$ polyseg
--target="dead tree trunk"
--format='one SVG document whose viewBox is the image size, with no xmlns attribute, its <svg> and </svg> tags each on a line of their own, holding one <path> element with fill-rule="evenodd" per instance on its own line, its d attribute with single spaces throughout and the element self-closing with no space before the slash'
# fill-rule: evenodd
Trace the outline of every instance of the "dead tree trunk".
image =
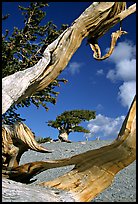
<svg viewBox="0 0 138 204">
<path fill-rule="evenodd" d="M 115 175 L 121 170 L 133 162 L 136 158 L 136 98 L 134 98 L 133 102 L 127 115 L 125 119 L 119 134 L 117 138 L 111 145 L 105 146 L 99 149 L 95 150 L 91 150 L 81 154 L 62 160 L 63 164 L 61 165 L 70 164 L 75 164 L 75 167 L 68 173 L 52 181 L 46 182 L 41 183 L 41 185 L 55 187 L 61 189 L 67 190 L 72 193 L 76 201 L 83 202 L 90 201 L 97 195 L 110 185 L 113 181 Z"/>
<path fill-rule="evenodd" d="M 8 125 L 3 125 L 2 128 L 2 159 L 3 169 L 4 171 L 18 166 L 20 161 L 20 159 L 23 153 L 29 149 L 40 152 L 47 153 L 52 152 L 52 150 L 48 150 L 48 149 L 43 147 L 36 142 L 34 135 L 31 131 L 25 124 L 21 123 L 15 123 L 12 127 Z"/>
<path fill-rule="evenodd" d="M 2 83 L 2 113 L 4 113 L 15 103 L 17 103 L 31 95 L 33 93 L 41 90 L 48 86 L 60 73 L 67 65 L 72 56 L 81 44 L 82 40 L 86 37 L 89 37 L 89 43 L 94 53 L 94 57 L 99 60 L 109 57 L 112 52 L 118 37 L 126 33 L 120 29 L 116 34 L 112 36 L 111 48 L 105 57 L 101 57 L 100 53 L 100 49 L 96 41 L 105 34 L 109 29 L 128 16 L 136 11 L 136 4 L 134 4 L 126 10 L 126 2 L 95 2 L 81 14 L 79 18 L 75 20 L 73 24 L 66 30 L 51 44 L 44 51 L 42 59 L 34 66 L 22 71 L 16 73 L 10 76 L 3 78 Z M 34 162 L 18 166 L 13 166 L 10 170 L 6 169 L 2 174 L 16 181 L 27 182 L 35 175 L 47 169 L 70 165 L 74 164 L 76 166 L 70 172 L 52 181 L 40 183 L 41 185 L 52 186 L 58 188 L 65 189 L 71 192 L 76 201 L 90 201 L 98 194 L 110 185 L 116 173 L 130 164 L 136 159 L 136 99 L 135 97 L 117 138 L 112 144 L 96 150 L 92 150 L 69 158 L 58 160 L 43 162 Z M 7 147 L 11 139 L 7 140 Z M 24 137 L 20 140 L 24 141 Z"/>
<path fill-rule="evenodd" d="M 91 46 L 93 45 L 92 49 L 97 53 L 97 58 L 99 58 L 99 54 L 100 50 L 95 46 L 97 45 L 96 41 L 106 33 L 109 29 L 128 16 L 136 11 L 136 6 L 135 4 L 127 9 L 125 9 L 126 2 L 96 2 L 90 6 L 81 14 L 79 18 L 75 20 L 71 26 L 67 29 L 52 43 L 45 49 L 42 59 L 39 60 L 37 64 L 23 71 L 16 72 L 15 74 L 6 77 L 2 79 L 2 113 L 4 113 L 15 103 L 17 103 L 31 95 L 33 93 L 41 90 L 48 86 L 61 72 L 67 65 L 72 56 L 79 47 L 81 43 L 84 38 L 89 37 Z M 118 32 L 120 36 L 122 33 Z M 94 52 L 94 56 L 96 55 Z"/>
<path fill-rule="evenodd" d="M 121 170 L 133 162 L 136 158 L 136 96 L 133 101 L 129 111 L 124 121 L 118 136 L 115 141 L 111 144 L 107 146 L 102 147 L 99 149 L 87 151 L 87 152 L 73 156 L 69 158 L 58 160 L 44 162 L 44 161 L 28 163 L 17 167 L 12 169 L 12 171 L 7 173 L 7 177 L 14 180 L 24 182 L 29 182 L 30 179 L 37 174 L 48 169 L 71 165 L 75 165 L 73 169 L 68 173 L 67 173 L 62 176 L 57 178 L 52 181 L 44 182 L 40 183 L 40 185 L 53 187 L 69 191 L 72 195 L 75 200 L 83 202 L 90 201 L 101 192 L 109 186 L 110 186 L 113 181 L 115 175 Z"/>
</svg>

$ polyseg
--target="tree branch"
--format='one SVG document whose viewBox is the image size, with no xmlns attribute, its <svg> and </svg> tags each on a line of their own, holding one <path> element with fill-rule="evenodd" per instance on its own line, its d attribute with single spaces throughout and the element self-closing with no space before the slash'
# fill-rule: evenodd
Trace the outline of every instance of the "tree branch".
<svg viewBox="0 0 138 204">
<path fill-rule="evenodd" d="M 47 169 L 70 165 L 75 165 L 71 171 L 52 181 L 42 183 L 39 185 L 54 187 L 70 191 L 76 201 L 87 202 L 85 201 L 90 201 L 98 194 L 110 185 L 115 175 L 121 170 L 133 162 L 136 158 L 136 97 L 135 97 L 116 140 L 112 144 L 96 150 L 91 150 L 84 153 L 60 160 L 50 161 L 44 162 L 44 161 L 28 163 L 11 169 L 4 173 L 8 178 L 24 182 L 27 181 L 35 175 Z M 81 44 L 82 40 L 89 35 L 90 35 L 94 42 L 104 35 L 109 29 L 128 16 L 136 11 L 136 3 L 127 9 L 124 8 L 125 2 L 94 2 L 91 6 L 87 8 L 73 24 L 67 29 L 52 43 L 44 51 L 42 59 L 34 66 L 4 78 L 2 82 L 2 113 L 5 113 L 13 104 L 18 102 L 34 93 L 43 89 L 49 85 L 60 73 L 67 65 L 72 56 Z M 24 142 L 25 140 L 27 137 L 24 137 Z M 32 141 L 28 143 L 31 145 Z M 34 149 L 34 142 L 33 147 Z"/>
<path fill-rule="evenodd" d="M 81 14 L 79 18 L 75 20 L 73 24 L 67 29 L 52 43 L 44 50 L 43 56 L 36 65 L 27 69 L 23 71 L 16 72 L 15 74 L 3 78 L 2 83 L 2 113 L 5 113 L 10 107 L 12 105 L 19 102 L 29 96 L 35 92 L 43 89 L 49 85 L 61 72 L 67 65 L 72 56 L 81 44 L 82 40 L 90 34 L 92 37 L 97 39 L 102 36 L 112 27 L 126 17 L 136 11 L 136 6 L 135 4 L 123 11 L 116 9 L 115 12 L 113 12 L 116 5 L 119 2 L 98 2 L 91 5 Z M 112 13 L 112 11 L 114 15 L 108 15 Z"/>
<path fill-rule="evenodd" d="M 41 161 L 27 163 L 23 165 L 14 168 L 10 171 L 4 172 L 5 176 L 16 181 L 25 182 L 29 182 L 32 177 L 39 173 L 48 169 L 66 166 L 70 165 L 74 165 L 74 168 L 69 172 L 51 181 L 43 182 L 39 185 L 53 187 L 64 190 L 69 191 L 72 195 L 76 202 L 86 202 L 90 201 L 97 195 L 105 189 L 111 185 L 116 174 L 130 164 L 136 159 L 136 96 L 133 101 L 116 140 L 109 145 L 102 147 L 98 149 L 90 150 L 86 152 L 67 158 L 57 160 Z"/>
</svg>

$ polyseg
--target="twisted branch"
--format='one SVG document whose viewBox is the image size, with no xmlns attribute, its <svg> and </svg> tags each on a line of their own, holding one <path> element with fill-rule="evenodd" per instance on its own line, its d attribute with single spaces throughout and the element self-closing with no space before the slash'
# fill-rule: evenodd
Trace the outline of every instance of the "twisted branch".
<svg viewBox="0 0 138 204">
<path fill-rule="evenodd" d="M 127 9 L 122 11 L 122 5 L 120 5 L 120 2 L 99 2 L 101 3 L 92 4 L 81 14 L 79 18 L 75 20 L 73 24 L 67 29 L 52 43 L 45 49 L 42 59 L 39 60 L 37 64 L 23 71 L 16 72 L 15 74 L 6 77 L 2 79 L 2 113 L 5 113 L 10 107 L 12 105 L 19 102 L 32 94 L 45 88 L 60 74 L 62 70 L 64 70 L 72 56 L 81 44 L 82 40 L 86 37 L 90 35 L 93 39 L 97 39 L 103 36 L 109 29 L 128 16 L 136 11 L 136 3 Z M 116 5 L 117 5 L 120 6 L 120 9 L 116 9 Z"/>
</svg>

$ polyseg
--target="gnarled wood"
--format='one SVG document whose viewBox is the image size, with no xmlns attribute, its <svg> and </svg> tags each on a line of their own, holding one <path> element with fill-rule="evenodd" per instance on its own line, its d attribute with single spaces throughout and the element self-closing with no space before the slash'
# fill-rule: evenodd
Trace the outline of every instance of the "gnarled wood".
<svg viewBox="0 0 138 204">
<path fill-rule="evenodd" d="M 34 135 L 28 127 L 24 124 L 20 122 L 21 123 L 15 123 L 12 127 L 8 125 L 3 125 L 2 128 L 2 162 L 4 171 L 6 169 L 17 167 L 19 164 L 20 159 L 23 153 L 29 149 L 40 152 L 48 153 L 53 151 L 43 147 L 36 142 Z"/>
<path fill-rule="evenodd" d="M 67 29 L 52 43 L 45 49 L 42 59 L 39 60 L 37 64 L 23 71 L 16 72 L 16 73 L 6 77 L 2 79 L 2 113 L 5 113 L 10 107 L 12 105 L 19 102 L 29 96 L 33 93 L 37 91 L 41 90 L 48 86 L 60 73 L 67 65 L 72 56 L 79 47 L 83 39 L 89 35 L 94 42 L 101 37 L 112 27 L 126 17 L 136 11 L 136 6 L 135 4 L 128 8 L 124 10 L 124 6 L 125 2 L 96 2 L 88 7 L 80 16 L 79 18 L 75 20 L 73 24 Z"/>
<path fill-rule="evenodd" d="M 49 161 L 41 161 L 29 163 L 14 168 L 9 172 L 7 174 L 8 177 L 14 180 L 24 182 L 28 182 L 32 177 L 41 172 L 51 168 L 55 168 L 70 165 L 74 165 L 74 168 L 68 173 L 52 181 L 44 182 L 40 183 L 40 185 L 45 186 L 49 186 L 69 191 L 72 194 L 76 201 L 86 202 L 87 201 L 91 201 L 92 199 L 106 188 L 111 185 L 115 175 L 121 170 L 133 162 L 136 158 L 136 96 L 133 101 L 129 111 L 124 121 L 120 131 L 116 140 L 111 144 L 107 146 L 102 147 L 99 149 L 87 151 L 87 152 L 67 158 L 59 160 Z"/>
<path fill-rule="evenodd" d="M 129 111 L 125 119 L 119 134 L 117 138 L 113 143 L 109 145 L 96 150 L 91 150 L 81 154 L 74 156 L 69 159 L 69 158 L 65 161 L 62 160 L 64 165 L 64 163 L 69 164 L 75 164 L 75 167 L 68 173 L 52 181 L 46 182 L 41 183 L 41 185 L 55 187 L 61 189 L 67 190 L 70 192 L 72 192 L 76 201 L 82 201 L 80 202 L 90 201 L 98 194 L 106 188 L 111 184 L 115 175 L 121 170 L 127 166 L 131 163 L 136 159 L 136 98 L 135 98 Z"/>
<path fill-rule="evenodd" d="M 117 31 L 112 33 L 111 37 L 112 37 L 110 48 L 108 52 L 103 56 L 101 58 L 101 51 L 99 45 L 98 46 L 97 42 L 92 42 L 91 44 L 89 39 L 89 43 L 91 48 L 94 52 L 93 57 L 97 60 L 104 60 L 110 57 L 110 56 L 113 52 L 117 41 L 117 39 L 121 37 L 121 35 L 126 34 L 128 33 L 126 31 L 122 31 L 121 29 Z"/>
<path fill-rule="evenodd" d="M 47 169 L 70 165 L 74 165 L 74 168 L 68 173 L 52 181 L 40 183 L 40 185 L 52 186 L 58 188 L 64 189 L 71 192 L 76 201 L 90 201 L 99 193 L 110 185 L 116 173 L 134 161 L 136 157 L 136 98 L 135 98 L 123 124 L 117 139 L 110 145 L 101 148 L 96 150 L 91 150 L 81 154 L 72 157 L 58 160 L 42 162 L 44 161 L 28 163 L 20 166 L 18 166 L 20 157 L 27 147 L 33 149 L 36 151 L 45 151 L 43 147 L 37 146 L 31 133 L 27 131 L 25 126 L 20 126 L 19 130 L 17 126 L 15 127 L 16 133 L 13 137 L 8 133 L 12 130 L 3 129 L 3 175 L 11 179 L 22 182 L 29 182 L 32 177 L 41 172 Z M 94 46 L 98 39 L 104 35 L 109 29 L 128 16 L 136 11 L 136 3 L 127 9 L 125 8 L 126 2 L 95 2 L 81 14 L 79 18 L 75 20 L 73 24 L 67 29 L 52 43 L 44 51 L 42 59 L 34 66 L 22 71 L 16 73 L 10 76 L 3 78 L 2 83 L 2 113 L 5 113 L 10 107 L 12 105 L 19 102 L 32 94 L 45 88 L 54 80 L 67 65 L 72 56 L 81 44 L 82 40 L 86 37 L 90 37 L 90 45 Z M 21 141 L 21 146 L 25 144 L 24 148 L 20 152 L 19 144 Z M 110 50 L 112 53 L 114 46 L 114 41 Z M 116 39 L 117 40 L 118 36 L 122 34 L 120 32 Z"/>
</svg>

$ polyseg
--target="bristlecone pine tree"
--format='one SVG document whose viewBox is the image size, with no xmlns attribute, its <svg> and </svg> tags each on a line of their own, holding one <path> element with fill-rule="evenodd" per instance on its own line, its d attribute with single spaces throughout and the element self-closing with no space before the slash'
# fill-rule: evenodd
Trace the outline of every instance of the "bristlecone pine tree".
<svg viewBox="0 0 138 204">
<path fill-rule="evenodd" d="M 41 27 L 38 29 L 36 28 L 40 12 L 38 10 L 37 15 L 33 16 L 35 10 L 39 4 L 39 2 L 31 2 L 32 7 L 35 3 L 35 7 L 31 13 L 27 7 L 26 11 L 22 8 L 26 13 L 25 16 L 31 15 L 25 23 L 27 28 L 21 32 L 15 29 L 15 33 L 9 41 L 6 41 L 6 36 L 2 40 L 2 61 L 7 59 L 8 64 L 8 68 L 19 68 L 9 76 L 4 74 L 2 81 L 2 114 L 5 114 L 10 108 L 16 104 L 22 103 L 22 101 L 35 96 L 42 91 L 45 91 L 55 80 L 66 67 L 73 55 L 80 46 L 83 40 L 88 37 L 90 46 L 94 53 L 93 57 L 98 60 L 103 60 L 109 57 L 112 53 L 116 44 L 117 40 L 122 35 L 127 33 L 121 29 L 122 27 L 111 35 L 111 45 L 109 51 L 103 56 L 101 56 L 101 51 L 97 41 L 108 32 L 114 26 L 121 23 L 123 19 L 136 12 L 136 3 L 135 3 L 127 8 L 126 2 L 93 2 L 64 32 L 59 35 L 59 37 L 47 46 L 46 41 L 43 45 L 42 58 L 35 62 L 36 52 L 34 52 L 34 58 L 26 51 L 31 49 L 26 47 L 33 45 L 25 43 L 26 36 L 31 41 L 29 37 L 31 32 L 42 32 Z M 116 139 L 109 145 L 97 149 L 93 149 L 71 157 L 55 160 L 37 161 L 26 163 L 22 165 L 18 164 L 23 153 L 29 149 L 45 153 L 50 151 L 40 145 L 35 141 L 33 132 L 23 123 L 15 123 L 12 128 L 6 125 L 2 127 L 2 159 L 2 176 L 20 182 L 29 183 L 31 178 L 40 173 L 49 169 L 54 168 L 74 165 L 73 169 L 61 176 L 50 181 L 39 183 L 39 185 L 52 187 L 70 192 L 69 193 L 76 202 L 89 202 L 100 193 L 111 185 L 116 174 L 134 161 L 136 160 L 136 96 L 135 96 Z M 18 51 L 23 57 L 21 61 L 14 58 L 14 63 L 10 64 L 11 60 L 10 56 L 17 56 Z M 26 64 L 28 68 L 22 66 L 24 61 L 30 59 L 30 64 Z M 16 188 L 18 195 L 22 194 L 21 190 Z M 23 41 L 19 38 L 25 33 Z M 28 29 L 32 29 L 30 33 L 28 33 Z M 18 36 L 19 37 L 15 40 L 14 36 Z M 20 47 L 22 47 L 22 52 L 20 51 Z M 3 63 L 1 67 L 5 67 Z"/>
<path fill-rule="evenodd" d="M 95 118 L 95 111 L 85 110 L 72 110 L 70 111 L 66 111 L 61 114 L 62 115 L 57 116 L 55 121 L 53 120 L 48 121 L 48 126 L 50 126 L 59 130 L 59 134 L 58 137 L 60 141 L 65 142 L 71 142 L 69 139 L 68 141 L 68 137 L 71 132 L 77 132 L 90 133 L 90 131 L 86 129 L 79 125 L 82 121 L 88 121 Z"/>
<path fill-rule="evenodd" d="M 34 65 L 42 58 L 44 49 L 60 35 L 67 27 L 64 23 L 58 31 L 56 26 L 50 21 L 43 25 L 43 20 L 45 20 L 46 14 L 46 9 L 49 4 L 42 2 L 31 2 L 28 7 L 18 6 L 19 10 L 21 11 L 23 16 L 24 24 L 23 28 L 14 27 L 13 32 L 9 37 L 9 31 L 10 30 L 6 29 L 5 33 L 2 37 L 2 78 L 13 74 L 18 71 L 22 71 Z M 68 81 L 64 79 L 57 78 L 49 84 L 46 88 L 41 91 L 37 92 L 26 98 L 19 103 L 15 104 L 4 114 L 2 116 L 3 123 L 11 125 L 18 121 L 26 121 L 22 117 L 21 119 L 20 114 L 16 113 L 16 110 L 20 107 L 24 107 L 24 106 L 28 107 L 32 104 L 38 108 L 41 106 L 45 108 L 47 112 L 48 110 L 47 102 L 48 103 L 56 104 L 56 97 L 60 93 L 54 90 L 62 82 L 66 83 Z M 10 14 L 3 16 L 2 20 L 6 21 L 9 15 Z"/>
</svg>

